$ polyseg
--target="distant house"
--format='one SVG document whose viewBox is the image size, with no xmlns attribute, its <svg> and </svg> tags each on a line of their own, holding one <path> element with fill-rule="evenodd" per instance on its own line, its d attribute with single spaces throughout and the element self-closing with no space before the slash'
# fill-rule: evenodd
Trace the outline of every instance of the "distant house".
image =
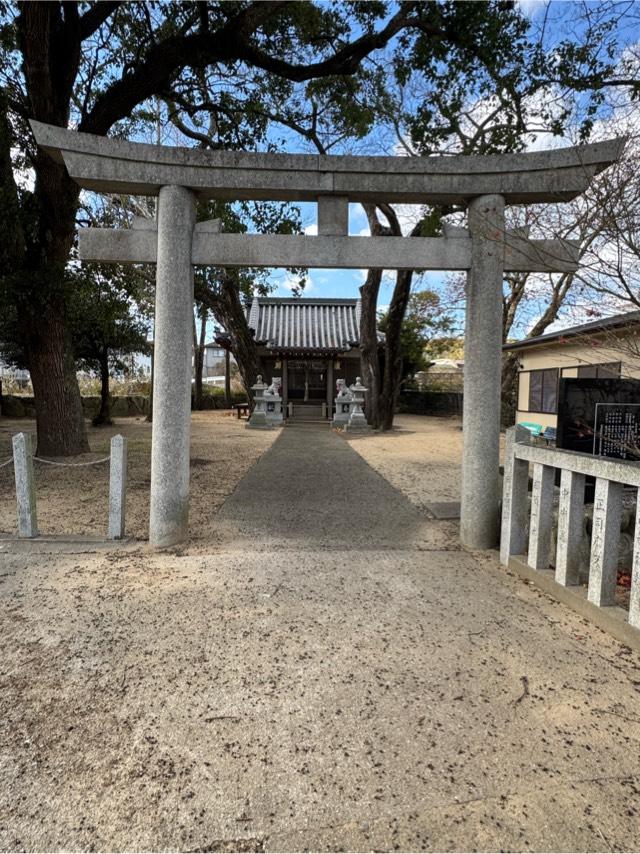
<svg viewBox="0 0 640 854">
<path fill-rule="evenodd" d="M 503 345 L 503 350 L 518 355 L 518 378 L 516 423 L 533 422 L 544 427 L 557 427 L 558 382 L 562 378 L 586 378 L 591 377 L 640 378 L 640 310 L 601 319 L 555 332 Z"/>
<path fill-rule="evenodd" d="M 360 301 L 355 299 L 280 298 L 255 297 L 247 310 L 247 320 L 257 342 L 265 373 L 264 379 L 270 383 L 274 376 L 282 380 L 281 392 L 285 406 L 291 401 L 295 406 L 320 408 L 324 402 L 323 411 L 330 415 L 336 393 L 336 381 L 342 378 L 350 386 L 361 373 L 360 345 Z"/>
<path fill-rule="evenodd" d="M 222 385 L 224 385 L 225 353 L 225 349 L 215 342 L 205 344 L 203 372 L 203 378 L 210 378 L 222 376 Z M 230 355 L 230 362 L 235 364 L 235 360 Z"/>
</svg>

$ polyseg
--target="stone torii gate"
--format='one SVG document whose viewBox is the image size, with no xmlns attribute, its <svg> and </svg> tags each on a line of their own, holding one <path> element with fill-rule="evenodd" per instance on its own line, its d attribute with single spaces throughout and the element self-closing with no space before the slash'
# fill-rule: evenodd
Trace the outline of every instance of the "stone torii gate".
<svg viewBox="0 0 640 854">
<path fill-rule="evenodd" d="M 567 201 L 583 193 L 594 176 L 618 159 L 624 141 L 618 139 L 586 146 L 523 154 L 418 158 L 268 154 L 207 151 L 124 142 L 31 122 L 37 143 L 66 167 L 70 176 L 83 188 L 100 192 L 159 196 L 156 221 L 136 219 L 131 229 L 82 229 L 79 234 L 80 257 L 84 260 L 156 264 L 154 395 L 151 483 L 150 543 L 161 548 L 183 541 L 188 536 L 191 349 L 193 298 L 193 265 L 275 267 L 467 270 L 463 423 L 464 441 L 462 474 L 461 541 L 469 548 L 494 547 L 498 532 L 501 345 L 503 276 L 508 271 L 559 272 L 578 270 L 578 248 L 570 241 L 528 239 L 526 232 L 505 230 L 505 205 Z M 218 221 L 195 223 L 196 199 L 317 201 L 318 207 L 318 236 L 221 234 Z M 348 202 L 440 204 L 454 203 L 468 206 L 468 229 L 446 228 L 444 238 L 348 237 Z"/>
</svg>

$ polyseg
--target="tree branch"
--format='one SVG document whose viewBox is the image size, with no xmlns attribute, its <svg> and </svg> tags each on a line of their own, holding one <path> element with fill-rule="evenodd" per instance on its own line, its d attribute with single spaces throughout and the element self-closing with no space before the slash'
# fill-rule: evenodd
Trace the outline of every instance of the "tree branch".
<svg viewBox="0 0 640 854">
<path fill-rule="evenodd" d="M 295 64 L 270 56 L 250 42 L 250 37 L 266 19 L 278 13 L 291 0 L 275 0 L 269 3 L 255 2 L 229 20 L 218 31 L 170 37 L 151 47 L 143 61 L 97 98 L 92 110 L 79 126 L 79 131 L 105 135 L 114 123 L 130 114 L 133 109 L 152 95 L 167 91 L 173 78 L 185 67 L 200 68 L 219 62 L 242 61 L 286 79 L 297 82 L 333 75 L 351 74 L 356 71 L 362 61 L 370 52 L 383 46 L 403 28 L 414 23 L 402 12 L 397 12 L 380 32 L 367 34 L 344 46 L 327 59 L 315 63 Z"/>
<path fill-rule="evenodd" d="M 88 38 L 96 32 L 113 12 L 122 4 L 118 1 L 110 2 L 105 1 L 103 2 L 97 2 L 80 18 L 79 27 L 80 39 L 83 41 Z"/>
</svg>

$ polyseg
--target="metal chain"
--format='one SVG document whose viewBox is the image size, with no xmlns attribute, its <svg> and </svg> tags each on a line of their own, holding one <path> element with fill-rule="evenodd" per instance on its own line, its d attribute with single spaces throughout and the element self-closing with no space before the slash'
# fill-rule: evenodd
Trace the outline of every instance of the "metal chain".
<svg viewBox="0 0 640 854">
<path fill-rule="evenodd" d="M 105 457 L 95 461 L 79 463 L 63 463 L 45 459 L 34 456 L 32 460 L 53 466 L 68 467 L 85 467 L 100 464 L 110 460 L 110 456 Z"/>
<path fill-rule="evenodd" d="M 0 463 L 0 469 L 8 465 L 13 461 L 13 457 L 10 457 L 9 459 L 2 463 Z"/>
</svg>

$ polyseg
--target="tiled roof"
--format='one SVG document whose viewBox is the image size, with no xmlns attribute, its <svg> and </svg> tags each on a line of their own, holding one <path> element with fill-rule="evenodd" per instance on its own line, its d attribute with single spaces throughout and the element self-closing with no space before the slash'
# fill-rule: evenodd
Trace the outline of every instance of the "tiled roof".
<svg viewBox="0 0 640 854">
<path fill-rule="evenodd" d="M 265 343 L 270 350 L 311 350 L 344 351 L 359 344 L 360 308 L 359 300 L 351 299 L 270 298 L 254 297 L 248 315 L 249 326 L 254 330 L 256 340 Z"/>
<path fill-rule="evenodd" d="M 503 345 L 503 350 L 518 350 L 533 346 L 555 342 L 567 338 L 594 335 L 611 329 L 638 326 L 640 322 L 640 311 L 635 310 L 591 321 L 587 323 L 507 344 Z"/>
</svg>

